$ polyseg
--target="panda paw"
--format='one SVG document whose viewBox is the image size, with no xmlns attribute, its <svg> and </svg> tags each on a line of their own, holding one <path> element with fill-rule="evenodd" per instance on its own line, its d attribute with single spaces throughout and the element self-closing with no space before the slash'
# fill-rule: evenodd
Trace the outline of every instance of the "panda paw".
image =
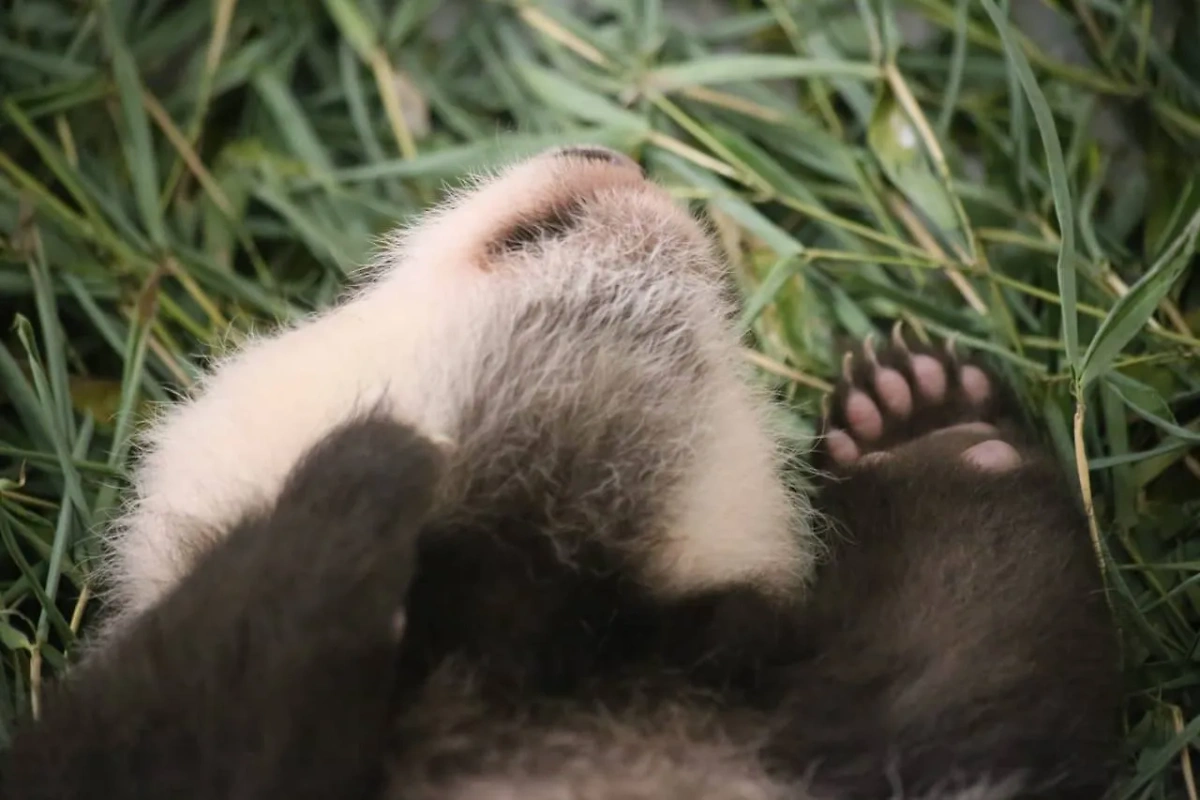
<svg viewBox="0 0 1200 800">
<path fill-rule="evenodd" d="M 942 349 L 910 346 L 898 325 L 890 342 L 880 348 L 869 336 L 858 349 L 845 354 L 842 375 L 834 390 L 824 422 L 822 445 L 823 466 L 838 470 L 862 468 L 920 452 L 922 458 L 957 459 L 965 466 L 986 473 L 1008 473 L 1022 464 L 1022 457 L 1014 443 L 1015 427 L 1007 388 L 990 372 L 975 362 L 960 358 L 950 341 Z"/>
</svg>

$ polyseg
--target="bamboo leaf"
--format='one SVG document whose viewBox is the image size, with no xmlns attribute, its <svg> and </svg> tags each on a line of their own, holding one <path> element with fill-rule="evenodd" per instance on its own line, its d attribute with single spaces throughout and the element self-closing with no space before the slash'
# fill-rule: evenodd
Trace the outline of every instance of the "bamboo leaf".
<svg viewBox="0 0 1200 800">
<path fill-rule="evenodd" d="M 1061 145 L 1052 112 L 1020 44 L 1012 32 L 1007 21 L 993 0 L 979 0 L 1002 38 L 1005 52 L 1033 111 L 1037 129 L 1042 141 L 1047 161 L 1047 168 L 1061 240 L 1057 263 L 1058 285 L 1062 308 L 1062 328 L 1067 360 L 1074 370 L 1078 370 L 1080 366 L 1075 259 L 1075 219 L 1069 181 Z"/>
<path fill-rule="evenodd" d="M 1099 327 L 1083 357 L 1080 367 L 1081 381 L 1084 387 L 1108 369 L 1113 360 L 1144 326 L 1160 303 L 1190 264 L 1196 253 L 1197 236 L 1200 232 L 1200 211 L 1198 211 L 1158 260 L 1114 305 Z"/>
<path fill-rule="evenodd" d="M 109 53 L 126 135 L 121 141 L 126 167 L 131 177 L 135 198 L 147 233 L 154 244 L 160 248 L 166 246 L 166 233 L 165 224 L 158 198 L 160 187 L 157 165 L 157 159 L 148 118 L 142 103 L 143 88 L 135 60 L 116 22 L 110 3 L 101 3 L 99 7 L 102 21 L 101 26 Z"/>
<path fill-rule="evenodd" d="M 649 84 L 660 91 L 669 92 L 688 87 L 736 82 L 796 78 L 829 77 L 848 77 L 868 80 L 879 77 L 880 68 L 870 63 L 827 58 L 809 58 L 763 55 L 725 55 L 706 57 L 659 67 L 648 76 Z"/>
</svg>

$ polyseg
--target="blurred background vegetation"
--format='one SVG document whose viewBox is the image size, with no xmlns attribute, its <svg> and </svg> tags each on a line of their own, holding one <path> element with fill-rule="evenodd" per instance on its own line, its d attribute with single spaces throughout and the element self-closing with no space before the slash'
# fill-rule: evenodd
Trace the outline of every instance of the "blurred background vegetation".
<svg viewBox="0 0 1200 800">
<path fill-rule="evenodd" d="M 842 337 L 886 332 L 897 321 L 991 354 L 1014 381 L 1094 508 L 1093 523 L 1126 644 L 1130 776 L 1120 797 L 1197 797 L 1192 767 L 1200 729 L 1200 285 L 1195 266 L 1200 217 L 1200 19 L 1194 0 L 500 0 L 288 0 L 5 0 L 0 3 L 0 709 L 0 746 L 16 714 L 36 702 L 42 684 L 64 666 L 98 604 L 88 576 L 97 553 L 93 532 L 118 509 L 131 436 L 148 407 L 188 388 L 206 359 L 257 327 L 290 319 L 328 303 L 382 233 L 418 213 L 466 174 L 558 143 L 599 142 L 626 150 L 713 224 L 743 290 L 747 356 L 792 408 L 798 437 L 810 431 Z"/>
</svg>

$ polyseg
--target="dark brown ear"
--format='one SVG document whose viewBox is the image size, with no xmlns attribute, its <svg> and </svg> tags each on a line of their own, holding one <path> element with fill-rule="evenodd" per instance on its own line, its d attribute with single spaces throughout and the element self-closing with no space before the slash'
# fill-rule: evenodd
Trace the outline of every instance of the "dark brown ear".
<svg viewBox="0 0 1200 800">
<path fill-rule="evenodd" d="M 597 145 L 580 145 L 578 146 L 567 146 L 551 152 L 551 155 L 567 158 L 573 158 L 591 161 L 604 162 L 641 171 L 641 166 L 633 159 L 615 150 Z"/>
<path fill-rule="evenodd" d="M 577 225 L 585 212 L 585 206 L 600 188 L 610 184 L 608 180 L 596 181 L 596 175 L 617 173 L 623 176 L 620 180 L 640 182 L 644 174 L 639 164 L 628 156 L 605 147 L 588 145 L 564 147 L 543 153 L 537 158 L 560 162 L 554 169 L 573 166 L 581 169 L 582 179 L 565 181 L 542 188 L 524 197 L 514 198 L 510 219 L 500 227 L 486 248 L 488 255 L 494 257 L 562 236 Z"/>
<path fill-rule="evenodd" d="M 84 665 L 49 698 L 41 721 L 19 731 L 4 765 L 7 798 L 147 800 L 154 798 L 314 798 L 368 796 L 383 759 L 405 596 L 414 570 L 416 541 L 442 472 L 442 453 L 420 434 L 376 414 L 347 424 L 324 439 L 298 464 L 274 509 L 243 521 L 206 553 L 178 586 Z"/>
<path fill-rule="evenodd" d="M 489 255 L 496 256 L 522 249 L 538 242 L 556 238 L 565 234 L 578 224 L 583 207 L 583 200 L 574 198 L 556 206 L 552 206 L 523 218 L 516 220 L 501 232 L 488 248 Z"/>
</svg>

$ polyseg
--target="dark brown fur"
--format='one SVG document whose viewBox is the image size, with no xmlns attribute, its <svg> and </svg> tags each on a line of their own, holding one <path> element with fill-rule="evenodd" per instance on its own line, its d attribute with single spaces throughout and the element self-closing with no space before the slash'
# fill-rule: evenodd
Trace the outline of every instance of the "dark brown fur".
<svg viewBox="0 0 1200 800">
<path fill-rule="evenodd" d="M 439 459 L 429 446 L 400 426 L 369 418 L 330 437 L 298 470 L 274 512 L 241 525 L 165 600 L 51 698 L 43 721 L 21 732 L 5 766 L 5 798 L 433 798 L 501 797 L 660 798 L 1099 797 L 1112 778 L 1118 693 L 1113 638 L 1086 527 L 1070 488 L 1050 459 L 1021 432 L 1002 387 L 982 410 L 963 403 L 953 380 L 946 402 L 917 409 L 909 422 L 885 418 L 886 462 L 835 470 L 820 490 L 820 506 L 838 525 L 833 550 L 804 613 L 765 600 L 750 586 L 675 603 L 656 601 L 623 576 L 623 558 L 600 547 L 576 549 L 566 565 L 518 508 L 481 526 L 423 532 L 415 560 L 416 527 L 428 506 Z M 966 470 L 958 456 L 979 434 L 926 435 L 941 427 L 978 419 L 994 423 L 1023 456 L 1023 466 L 1002 475 Z M 390 625 L 413 572 L 404 639 L 398 646 Z"/>
<path fill-rule="evenodd" d="M 806 618 L 804 639 L 818 656 L 801 668 L 798 684 L 808 686 L 775 747 L 783 760 L 824 759 L 829 785 L 867 796 L 883 796 L 892 784 L 909 794 L 924 794 L 957 774 L 965 784 L 980 775 L 1020 774 L 1027 788 L 1022 796 L 1099 798 L 1112 780 L 1118 751 L 1117 716 L 1120 694 L 1115 636 L 1085 518 L 1059 466 L 1019 422 L 1019 409 L 1007 388 L 992 375 L 992 396 L 982 408 L 972 408 L 955 380 L 956 358 L 926 349 L 948 367 L 950 382 L 945 402 L 917 406 L 906 422 L 885 413 L 882 446 L 894 454 L 889 460 L 836 472 L 822 489 L 820 506 L 844 531 L 822 573 Z M 958 456 L 971 444 L 999 438 L 1017 447 L 1022 466 L 1000 475 L 967 468 Z M 979 421 L 995 425 L 999 433 L 929 433 L 954 424 Z M 892 347 L 879 354 L 879 362 L 913 377 L 901 353 Z M 853 383 L 873 396 L 866 359 L 856 360 Z M 834 424 L 845 424 L 840 414 L 849 387 L 844 381 L 832 401 Z M 828 724 L 813 726 L 814 705 Z"/>
<path fill-rule="evenodd" d="M 442 460 L 435 448 L 407 429 L 369 417 L 333 434 L 298 467 L 274 510 L 244 521 L 201 560 L 185 582 L 49 695 L 41 721 L 22 730 L 0 768 L 0 795 L 9 800 L 243 798 L 292 798 L 369 797 L 379 789 L 382 750 L 391 722 L 390 705 L 404 589 L 412 575 L 417 531 L 431 503 Z"/>
</svg>

